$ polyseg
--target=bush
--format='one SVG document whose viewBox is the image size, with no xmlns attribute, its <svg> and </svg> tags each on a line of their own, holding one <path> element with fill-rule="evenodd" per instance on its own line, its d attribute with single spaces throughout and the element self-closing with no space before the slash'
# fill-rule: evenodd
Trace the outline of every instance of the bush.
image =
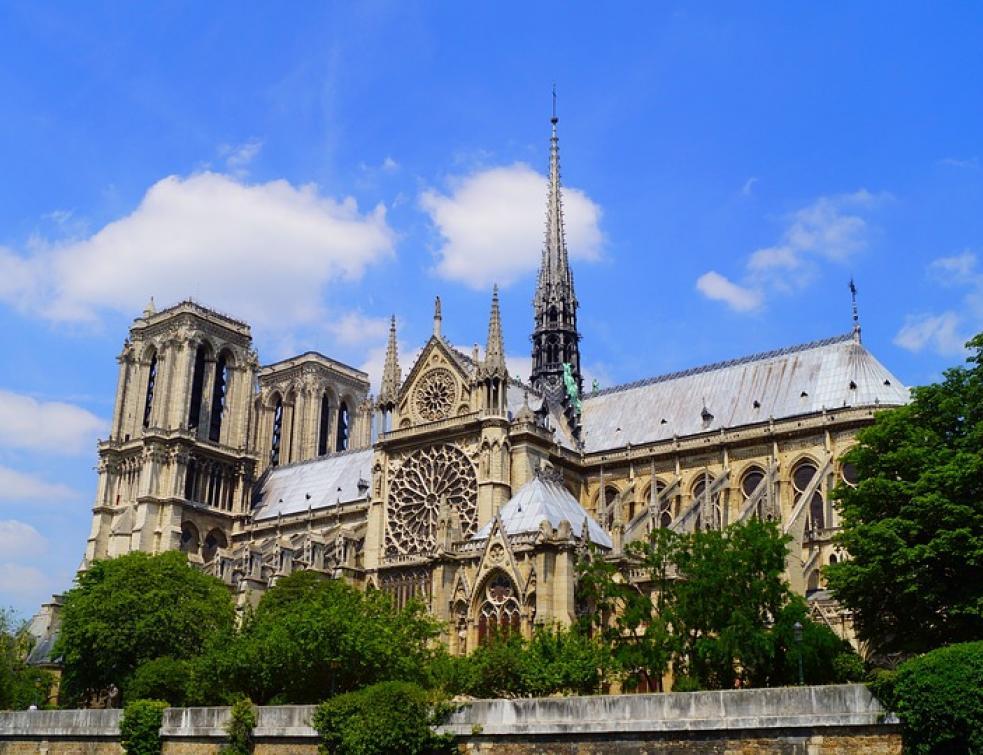
<svg viewBox="0 0 983 755">
<path fill-rule="evenodd" d="M 163 657 L 148 661 L 140 665 L 124 684 L 123 691 L 123 701 L 145 699 L 166 700 L 172 707 L 182 707 L 187 704 L 187 684 L 190 664 L 186 661 L 179 660 L 169 657 Z"/>
<path fill-rule="evenodd" d="M 317 731 L 321 740 L 321 752 L 329 754 L 342 753 L 349 755 L 381 755 L 397 752 L 412 755 L 451 752 L 453 738 L 446 735 L 435 735 L 431 728 L 446 714 L 447 708 L 418 685 L 406 682 L 383 682 L 357 691 L 339 695 L 319 705 L 312 719 L 312 725 Z"/>
<path fill-rule="evenodd" d="M 841 683 L 852 682 L 858 682 L 864 678 L 864 664 L 862 659 L 854 652 L 843 652 L 834 657 L 833 662 L 833 673 L 836 681 Z"/>
<path fill-rule="evenodd" d="M 127 755 L 160 755 L 162 746 L 160 736 L 160 731 L 164 710 L 169 706 L 167 702 L 156 700 L 136 700 L 126 705 L 120 725 L 121 743 Z"/>
<path fill-rule="evenodd" d="M 983 641 L 953 645 L 935 650 L 906 662 L 899 667 L 894 685 L 894 709 L 902 721 L 905 751 L 915 753 L 966 752 L 983 752 Z"/>
<path fill-rule="evenodd" d="M 251 701 L 247 698 L 243 698 L 234 703 L 231 709 L 230 720 L 226 727 L 226 732 L 229 737 L 229 743 L 220 751 L 225 755 L 251 755 L 254 746 L 253 733 L 257 720 L 256 713 Z"/>
</svg>

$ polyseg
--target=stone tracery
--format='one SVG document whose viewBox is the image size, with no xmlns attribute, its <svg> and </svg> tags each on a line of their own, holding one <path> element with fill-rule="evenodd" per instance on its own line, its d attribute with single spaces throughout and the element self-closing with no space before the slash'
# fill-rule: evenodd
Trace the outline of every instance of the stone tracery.
<svg viewBox="0 0 983 755">
<path fill-rule="evenodd" d="M 394 477 L 390 490 L 387 551 L 394 554 L 429 552 L 434 547 L 438 515 L 442 500 L 458 512 L 464 536 L 470 536 L 475 532 L 477 512 L 477 485 L 474 467 L 466 455 L 459 449 L 450 445 L 441 445 L 418 450 L 409 456 Z"/>
<path fill-rule="evenodd" d="M 454 377 L 449 370 L 442 368 L 436 368 L 427 373 L 415 390 L 414 399 L 417 413 L 425 420 L 434 421 L 445 418 L 449 415 L 456 399 L 456 387 Z"/>
</svg>

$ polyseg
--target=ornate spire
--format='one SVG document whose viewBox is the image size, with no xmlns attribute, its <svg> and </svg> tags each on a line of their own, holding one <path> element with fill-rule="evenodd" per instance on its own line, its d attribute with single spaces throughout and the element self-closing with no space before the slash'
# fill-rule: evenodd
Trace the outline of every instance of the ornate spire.
<svg viewBox="0 0 983 755">
<path fill-rule="evenodd" d="M 861 343 L 861 328 L 859 320 L 857 301 L 857 289 L 852 276 L 849 283 L 849 288 L 851 293 L 852 305 L 853 333 L 853 338 L 857 343 Z"/>
<path fill-rule="evenodd" d="M 493 289 L 493 293 L 489 323 L 484 365 L 487 372 L 497 372 L 508 378 L 505 360 L 505 352 L 502 331 L 499 301 L 498 288 L 496 284 Z"/>
<path fill-rule="evenodd" d="M 533 346 L 532 359 L 533 363 L 532 384 L 554 401 L 559 402 L 569 409 L 576 403 L 571 397 L 571 391 L 564 381 L 565 365 L 569 365 L 568 372 L 577 396 L 583 392 L 579 347 L 580 336 L 577 326 L 578 303 L 575 295 L 573 276 L 570 269 L 564 229 L 555 93 L 554 97 L 549 159 L 549 173 L 545 238 L 534 305 L 535 328 L 532 336 Z M 576 432 L 575 410 L 571 409 L 570 418 Z"/>
<path fill-rule="evenodd" d="M 395 405 L 401 384 L 401 373 L 398 362 L 396 319 L 393 314 L 391 320 L 383 373 L 379 395 L 378 404 L 383 407 Z"/>
</svg>

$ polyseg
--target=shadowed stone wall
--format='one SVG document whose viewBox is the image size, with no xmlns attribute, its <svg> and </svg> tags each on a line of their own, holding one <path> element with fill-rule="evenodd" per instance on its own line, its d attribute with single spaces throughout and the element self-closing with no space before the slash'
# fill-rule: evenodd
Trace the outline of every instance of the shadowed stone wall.
<svg viewBox="0 0 983 755">
<path fill-rule="evenodd" d="M 441 729 L 457 736 L 462 753 L 502 753 L 506 755 L 620 753 L 831 753 L 885 755 L 902 752 L 898 723 L 862 685 L 835 685 L 831 686 L 685 693 L 477 701 L 461 706 Z M 0 755 L 35 753 L 50 755 L 119 753 L 119 711 L 51 711 L 0 713 Z M 224 744 L 229 708 L 167 709 L 161 730 L 164 755 L 214 755 Z M 308 726 L 313 706 L 267 706 L 257 711 L 256 755 L 316 754 L 316 733 Z"/>
</svg>

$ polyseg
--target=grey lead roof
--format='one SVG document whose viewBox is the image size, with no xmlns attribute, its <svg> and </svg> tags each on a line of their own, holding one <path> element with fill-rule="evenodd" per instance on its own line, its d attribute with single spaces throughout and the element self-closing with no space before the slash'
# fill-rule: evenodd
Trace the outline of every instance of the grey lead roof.
<svg viewBox="0 0 983 755">
<path fill-rule="evenodd" d="M 582 426 L 585 451 L 591 452 L 670 439 L 699 433 L 803 415 L 845 407 L 894 406 L 909 402 L 909 390 L 854 338 L 850 334 L 657 377 L 587 394 L 583 401 Z"/>
<path fill-rule="evenodd" d="M 259 501 L 254 508 L 252 517 L 255 521 L 320 509 L 365 498 L 365 493 L 357 488 L 360 480 L 367 485 L 371 479 L 372 448 L 356 451 L 344 452 L 305 462 L 274 468 L 264 477 L 259 492 Z"/>
<path fill-rule="evenodd" d="M 542 522 L 547 521 L 553 529 L 559 527 L 561 520 L 569 522 L 574 533 L 580 534 L 586 520 L 590 541 L 609 549 L 613 546 L 610 537 L 603 529 L 586 511 L 567 489 L 557 482 L 536 475 L 518 490 L 515 494 L 501 509 L 499 513 L 506 535 L 512 535 L 538 532 Z M 486 523 L 472 538 L 473 542 L 489 538 L 493 520 Z"/>
</svg>

